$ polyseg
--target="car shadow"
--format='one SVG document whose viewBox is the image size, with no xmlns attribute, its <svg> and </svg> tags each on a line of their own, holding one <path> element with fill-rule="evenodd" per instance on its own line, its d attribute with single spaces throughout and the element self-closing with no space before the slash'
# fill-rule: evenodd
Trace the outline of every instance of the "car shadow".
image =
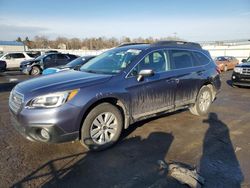
<svg viewBox="0 0 250 188">
<path fill-rule="evenodd" d="M 39 183 L 38 187 L 147 187 L 152 186 L 159 187 L 159 185 L 168 185 L 171 187 L 184 187 L 176 181 L 166 176 L 168 170 L 164 170 L 164 173 L 160 170 L 157 161 L 165 159 L 174 137 L 171 133 L 153 132 L 146 138 L 142 138 L 138 136 L 125 139 L 115 146 L 107 150 L 100 152 L 85 152 L 72 155 L 49 161 L 38 168 L 20 181 L 14 184 L 13 187 L 22 187 L 28 184 L 29 185 L 34 180 Z M 63 160 L 65 164 L 60 168 L 57 168 L 57 163 Z"/>
<path fill-rule="evenodd" d="M 250 87 L 248 86 L 234 86 L 232 85 L 232 81 L 231 80 L 227 80 L 226 82 L 230 87 L 235 88 L 242 88 L 249 89 Z"/>
<path fill-rule="evenodd" d="M 232 80 L 227 80 L 226 83 L 231 87 L 233 87 L 232 82 Z"/>
<path fill-rule="evenodd" d="M 210 113 L 208 119 L 204 120 L 203 122 L 208 124 L 208 128 L 205 135 L 203 142 L 203 153 L 200 161 L 199 170 L 200 174 L 204 177 L 206 181 L 204 187 L 225 187 L 230 188 L 230 187 L 234 188 L 241 187 L 241 181 L 242 183 L 244 178 L 241 170 L 240 165 L 235 154 L 234 148 L 231 141 L 230 137 L 229 130 L 226 124 L 219 119 L 216 113 Z"/>
</svg>

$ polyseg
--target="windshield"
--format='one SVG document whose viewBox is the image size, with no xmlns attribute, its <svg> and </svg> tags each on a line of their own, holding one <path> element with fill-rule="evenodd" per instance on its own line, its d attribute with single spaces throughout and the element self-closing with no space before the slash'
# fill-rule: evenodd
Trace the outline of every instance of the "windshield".
<svg viewBox="0 0 250 188">
<path fill-rule="evenodd" d="M 88 61 L 88 60 L 93 58 L 95 56 L 91 57 L 93 56 L 88 56 L 86 57 L 80 57 L 75 59 L 67 64 L 66 63 L 66 67 L 75 67 L 83 64 L 84 62 Z"/>
<path fill-rule="evenodd" d="M 89 61 L 80 68 L 81 71 L 96 73 L 107 74 L 116 74 L 120 72 L 125 68 L 140 54 L 141 50 L 135 49 L 115 49 L 106 52 Z"/>
<path fill-rule="evenodd" d="M 69 63 L 65 65 L 67 66 L 65 67 L 74 67 L 81 64 L 81 62 L 82 64 L 84 60 L 85 62 L 85 58 L 84 57 L 81 57 L 77 58 Z"/>
<path fill-rule="evenodd" d="M 49 54 L 44 54 L 40 56 L 39 55 L 36 59 L 35 57 L 35 60 L 40 60 L 44 58 L 44 57 L 48 55 Z"/>
<path fill-rule="evenodd" d="M 226 61 L 227 59 L 227 57 L 219 57 L 215 58 L 215 61 Z"/>
</svg>

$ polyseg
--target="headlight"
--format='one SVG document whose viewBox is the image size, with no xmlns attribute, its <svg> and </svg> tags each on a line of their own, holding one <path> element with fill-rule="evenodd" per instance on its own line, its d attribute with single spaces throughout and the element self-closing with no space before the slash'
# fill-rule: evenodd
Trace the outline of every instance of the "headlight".
<svg viewBox="0 0 250 188">
<path fill-rule="evenodd" d="M 33 99 L 29 102 L 27 106 L 31 108 L 51 108 L 58 107 L 62 105 L 68 101 L 74 98 L 77 93 L 78 93 L 79 89 L 75 89 L 75 90 L 61 92 L 53 93 L 45 95 L 39 96 Z"/>
<path fill-rule="evenodd" d="M 243 68 L 239 67 L 235 67 L 234 70 L 234 72 L 238 73 L 242 73 Z"/>
</svg>

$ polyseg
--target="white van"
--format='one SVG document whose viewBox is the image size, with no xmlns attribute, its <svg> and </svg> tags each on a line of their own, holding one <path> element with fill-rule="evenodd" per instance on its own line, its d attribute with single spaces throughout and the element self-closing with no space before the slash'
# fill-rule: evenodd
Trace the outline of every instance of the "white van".
<svg viewBox="0 0 250 188">
<path fill-rule="evenodd" d="M 4 60 L 6 62 L 7 66 L 7 70 L 10 69 L 18 69 L 20 67 L 20 63 L 23 61 L 31 59 L 34 59 L 25 52 L 7 52 L 9 53 L 4 53 L 0 58 L 0 60 Z"/>
</svg>

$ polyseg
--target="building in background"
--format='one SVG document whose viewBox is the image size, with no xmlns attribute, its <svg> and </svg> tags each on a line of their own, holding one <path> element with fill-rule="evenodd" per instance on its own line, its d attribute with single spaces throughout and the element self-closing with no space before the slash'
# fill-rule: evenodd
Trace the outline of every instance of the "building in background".
<svg viewBox="0 0 250 188">
<path fill-rule="evenodd" d="M 240 62 L 243 59 L 247 59 L 250 55 L 250 40 L 248 39 L 244 39 L 240 40 L 233 40 L 215 41 L 211 41 L 199 42 L 202 46 L 204 49 L 208 50 L 213 58 L 220 56 L 233 56 L 237 58 Z"/>
<path fill-rule="evenodd" d="M 25 45 L 23 44 L 25 43 L 14 41 L 0 41 L 0 53 L 8 52 L 19 51 L 25 51 L 26 49 Z"/>
</svg>

